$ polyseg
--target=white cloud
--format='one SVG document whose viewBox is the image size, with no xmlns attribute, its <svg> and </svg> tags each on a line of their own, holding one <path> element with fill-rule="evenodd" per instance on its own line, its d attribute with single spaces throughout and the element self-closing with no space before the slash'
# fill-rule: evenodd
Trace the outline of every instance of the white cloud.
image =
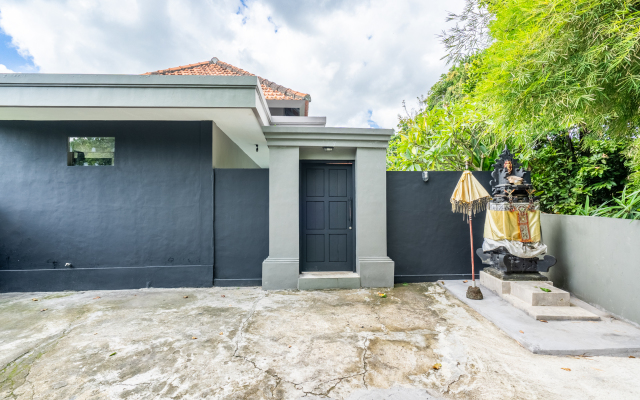
<svg viewBox="0 0 640 400">
<path fill-rule="evenodd" d="M 0 65 L 0 73 L 12 73 L 13 71 L 7 68 L 5 65 L 1 64 Z"/>
<path fill-rule="evenodd" d="M 0 28 L 10 35 L 22 56 L 30 56 L 41 72 L 72 73 L 120 73 L 135 74 L 207 60 L 213 56 L 287 87 L 312 94 L 311 115 L 326 115 L 330 126 L 370 126 L 369 119 L 383 127 L 394 127 L 403 99 L 412 105 L 448 68 L 441 59 L 444 49 L 435 35 L 445 28 L 446 11 L 457 11 L 463 7 L 463 0 L 445 2 L 417 0 L 393 1 L 381 0 L 323 1 L 299 0 L 295 1 L 251 0 L 240 1 L 154 0 L 88 2 L 84 0 L 49 1 L 43 0 L 0 0 Z"/>
</svg>

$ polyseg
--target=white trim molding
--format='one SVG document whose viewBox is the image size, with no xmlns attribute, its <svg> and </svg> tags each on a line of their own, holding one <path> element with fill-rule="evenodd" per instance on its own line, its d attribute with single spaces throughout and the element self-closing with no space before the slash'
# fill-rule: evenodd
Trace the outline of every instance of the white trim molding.
<svg viewBox="0 0 640 400">
<path fill-rule="evenodd" d="M 388 142 L 393 134 L 393 129 L 340 128 L 326 127 L 301 127 L 279 126 L 265 126 L 262 129 L 269 146 L 302 147 L 340 147 L 363 148 L 377 148 L 386 149 L 388 146 Z"/>
</svg>

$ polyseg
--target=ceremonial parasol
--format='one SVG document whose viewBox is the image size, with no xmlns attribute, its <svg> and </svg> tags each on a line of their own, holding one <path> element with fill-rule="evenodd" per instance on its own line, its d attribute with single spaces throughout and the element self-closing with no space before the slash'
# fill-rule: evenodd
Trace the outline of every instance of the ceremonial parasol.
<svg viewBox="0 0 640 400">
<path fill-rule="evenodd" d="M 472 216 L 476 213 L 485 209 L 486 205 L 491 199 L 490 195 L 473 175 L 470 171 L 465 170 L 462 175 L 458 183 L 450 200 L 452 205 L 452 212 L 459 212 L 465 215 L 469 225 L 471 246 L 471 254 L 472 276 L 473 286 L 468 288 L 467 293 L 467 298 L 479 300 L 483 298 L 479 287 L 476 286 L 475 277 L 473 241 L 472 220 Z"/>
</svg>

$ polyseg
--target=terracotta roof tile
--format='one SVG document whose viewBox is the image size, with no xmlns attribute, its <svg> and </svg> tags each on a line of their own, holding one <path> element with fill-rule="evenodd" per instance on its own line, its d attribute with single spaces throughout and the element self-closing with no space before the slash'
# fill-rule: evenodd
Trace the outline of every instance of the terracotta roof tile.
<svg viewBox="0 0 640 400">
<path fill-rule="evenodd" d="M 146 73 L 145 75 L 207 75 L 230 76 L 255 75 L 227 63 L 220 61 L 215 57 L 208 61 L 151 72 Z M 311 101 L 310 95 L 305 93 L 295 91 L 277 84 L 258 76 L 264 95 L 267 100 L 302 100 Z"/>
</svg>

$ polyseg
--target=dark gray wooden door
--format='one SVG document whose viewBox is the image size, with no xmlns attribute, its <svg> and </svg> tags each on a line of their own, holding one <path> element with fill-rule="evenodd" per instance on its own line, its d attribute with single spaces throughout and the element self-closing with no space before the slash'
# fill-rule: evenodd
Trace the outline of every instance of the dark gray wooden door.
<svg viewBox="0 0 640 400">
<path fill-rule="evenodd" d="M 337 162 L 305 162 L 301 163 L 300 175 L 301 179 L 300 190 L 300 271 L 354 271 L 354 203 L 353 166 L 351 162 Z"/>
</svg>

